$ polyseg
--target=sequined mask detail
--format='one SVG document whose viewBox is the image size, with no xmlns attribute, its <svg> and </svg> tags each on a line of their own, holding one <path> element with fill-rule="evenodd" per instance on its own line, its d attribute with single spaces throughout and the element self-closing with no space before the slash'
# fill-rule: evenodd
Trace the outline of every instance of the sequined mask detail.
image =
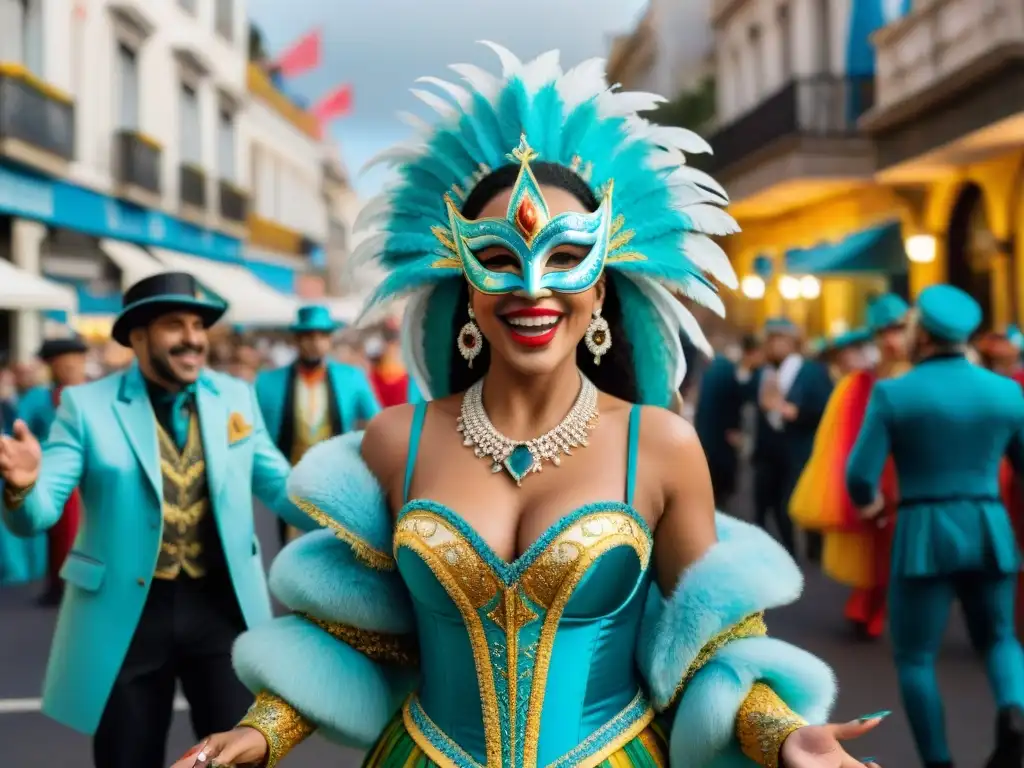
<svg viewBox="0 0 1024 768">
<path fill-rule="evenodd" d="M 519 146 L 507 157 L 520 165 L 520 171 L 504 218 L 486 218 L 471 220 L 463 217 L 449 197 L 446 202 L 454 249 L 460 260 L 466 278 L 473 287 L 485 294 L 517 293 L 539 299 L 550 292 L 577 293 L 590 289 L 601 276 L 607 258 L 612 229 L 612 184 L 607 186 L 598 209 L 592 213 L 564 213 L 551 217 L 539 183 L 530 168 L 530 163 L 537 155 L 523 134 Z M 492 247 L 499 247 L 514 255 L 520 266 L 516 272 L 491 271 L 478 260 L 476 253 Z M 549 270 L 546 265 L 550 256 L 565 246 L 581 246 L 590 248 L 581 262 L 566 270 Z"/>
</svg>

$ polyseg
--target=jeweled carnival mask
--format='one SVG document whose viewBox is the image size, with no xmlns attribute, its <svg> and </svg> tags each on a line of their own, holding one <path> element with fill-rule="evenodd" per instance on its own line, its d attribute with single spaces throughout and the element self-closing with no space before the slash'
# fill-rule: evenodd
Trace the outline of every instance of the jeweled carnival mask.
<svg viewBox="0 0 1024 768">
<path fill-rule="evenodd" d="M 474 288 L 485 294 L 517 293 L 537 299 L 551 292 L 578 293 L 591 288 L 601 276 L 607 255 L 612 222 L 611 207 L 612 188 L 609 184 L 598 209 L 592 213 L 563 213 L 551 218 L 539 185 L 530 167 L 530 161 L 537 156 L 523 136 L 519 146 L 509 157 L 522 165 L 504 218 L 465 219 L 448 198 L 447 205 L 453 241 L 467 279 Z M 513 254 L 519 262 L 519 272 L 502 272 L 490 270 L 479 261 L 475 254 L 490 247 L 499 247 Z M 580 263 L 568 269 L 547 269 L 547 261 L 559 248 L 567 245 L 589 247 L 587 254 Z"/>
</svg>

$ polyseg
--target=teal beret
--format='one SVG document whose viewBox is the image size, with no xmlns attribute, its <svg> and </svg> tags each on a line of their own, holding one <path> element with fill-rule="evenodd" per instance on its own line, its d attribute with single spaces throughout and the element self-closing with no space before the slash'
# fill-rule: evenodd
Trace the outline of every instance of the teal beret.
<svg viewBox="0 0 1024 768">
<path fill-rule="evenodd" d="M 866 315 L 867 324 L 870 332 L 876 333 L 900 324 L 904 321 L 910 307 L 899 295 L 888 293 L 875 297 L 868 305 Z"/>
<path fill-rule="evenodd" d="M 917 305 L 919 313 L 919 323 L 922 328 L 939 339 L 950 342 L 959 343 L 966 342 L 982 323 L 982 311 L 980 305 L 966 292 L 950 285 L 941 284 L 928 287 L 918 296 Z"/>
</svg>

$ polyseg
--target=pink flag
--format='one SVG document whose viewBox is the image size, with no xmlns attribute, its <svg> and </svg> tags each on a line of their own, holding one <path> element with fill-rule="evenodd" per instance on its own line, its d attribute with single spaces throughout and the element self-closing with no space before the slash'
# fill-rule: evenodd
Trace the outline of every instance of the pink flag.
<svg viewBox="0 0 1024 768">
<path fill-rule="evenodd" d="M 316 103 L 311 110 L 312 114 L 318 119 L 322 129 L 334 119 L 345 116 L 351 111 L 353 98 L 353 91 L 350 84 L 344 84 L 329 92 Z"/>
<path fill-rule="evenodd" d="M 273 65 L 280 73 L 281 77 L 293 77 L 313 69 L 319 65 L 321 57 L 322 32 L 319 28 L 302 37 L 289 48 L 279 55 Z"/>
</svg>

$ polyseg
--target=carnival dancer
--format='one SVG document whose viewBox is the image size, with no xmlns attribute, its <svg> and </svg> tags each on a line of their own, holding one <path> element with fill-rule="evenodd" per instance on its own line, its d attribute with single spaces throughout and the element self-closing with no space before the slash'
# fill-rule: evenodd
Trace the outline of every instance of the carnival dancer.
<svg viewBox="0 0 1024 768">
<path fill-rule="evenodd" d="M 847 374 L 838 379 L 816 436 L 812 457 L 801 476 L 790 504 L 790 514 L 798 524 L 824 533 L 822 567 L 826 576 L 852 589 L 843 613 L 861 639 L 876 639 L 884 632 L 891 542 L 898 495 L 893 467 L 890 462 L 883 475 L 882 490 L 886 503 L 883 512 L 870 520 L 864 520 L 836 476 L 843 473 L 860 429 L 873 387 L 877 381 L 901 375 L 907 370 L 905 321 L 910 307 L 896 294 L 884 294 L 874 298 L 867 307 L 867 323 L 880 359 L 873 369 L 859 347 L 864 338 L 858 330 L 842 338 L 841 348 L 832 353 L 837 372 Z"/>
<path fill-rule="evenodd" d="M 779 409 L 800 368 L 802 357 L 799 353 L 799 330 L 793 322 L 786 318 L 768 318 L 764 327 L 766 363 L 758 373 L 758 417 L 756 423 L 752 461 L 754 476 L 754 508 L 755 522 L 767 530 L 769 520 L 773 521 L 780 541 L 790 554 L 795 554 L 794 530 L 788 512 L 788 502 L 790 474 L 784 433 L 785 421 Z"/>
<path fill-rule="evenodd" d="M 760 611 L 797 597 L 800 572 L 778 545 L 754 527 L 726 517 L 716 521 L 706 463 L 691 426 L 666 409 L 681 380 L 681 330 L 706 345 L 699 328 L 664 283 L 720 308 L 704 270 L 735 284 L 727 259 L 707 234 L 735 231 L 720 186 L 682 161 L 682 151 L 708 148 L 688 130 L 655 127 L 633 113 L 658 103 L 649 95 L 609 90 L 599 60 L 562 74 L 556 52 L 525 63 L 493 44 L 504 64 L 500 78 L 470 65 L 458 65 L 470 88 L 432 79 L 453 101 L 427 96 L 445 115 L 415 146 L 392 152 L 401 180 L 363 215 L 383 230 L 364 247 L 388 272 L 369 306 L 411 293 L 403 325 L 411 371 L 433 400 L 384 410 L 364 433 L 323 442 L 305 455 L 288 486 L 334 530 L 313 533 L 289 545 L 273 567 L 273 589 L 296 614 L 244 635 L 235 646 L 236 669 L 258 698 L 238 730 L 211 736 L 175 765 L 277 765 L 286 751 L 315 728 L 349 745 L 369 747 L 366 766 L 742 766 L 855 766 L 838 741 L 871 730 L 881 716 L 843 725 L 821 725 L 834 691 L 828 668 L 808 654 L 766 636 Z M 676 720 L 671 732 L 653 724 L 656 710 Z"/>
<path fill-rule="evenodd" d="M 910 331 L 914 368 L 904 376 L 875 384 L 858 439 L 851 453 L 846 475 L 849 495 L 867 517 L 878 513 L 884 503 L 878 486 L 891 453 L 901 494 L 892 555 L 890 628 L 901 691 L 921 760 L 928 766 L 951 766 L 935 663 L 953 601 L 958 598 L 987 660 L 988 674 L 998 708 L 997 743 L 987 768 L 1019 768 L 1024 760 L 1024 656 L 1014 632 L 1014 597 L 1020 560 L 1009 519 L 998 493 L 998 461 L 1007 454 L 1019 472 L 1024 468 L 1024 398 L 1016 384 L 965 360 L 965 344 L 983 318 L 978 302 L 956 287 L 940 285 L 928 288 L 919 296 Z"/>
<path fill-rule="evenodd" d="M 129 288 L 111 334 L 120 344 L 133 348 L 137 361 L 125 371 L 64 392 L 43 450 L 24 422 L 16 424 L 13 437 L 0 439 L 0 474 L 5 479 L 3 519 L 14 532 L 28 535 L 51 528 L 59 519 L 74 488 L 80 489 L 84 512 L 77 539 L 60 572 L 68 587 L 58 617 L 43 693 L 43 713 L 74 729 L 94 736 L 93 751 L 96 768 L 139 768 L 162 765 L 177 680 L 189 702 L 193 727 L 200 734 L 230 726 L 246 710 L 248 696 L 231 669 L 230 648 L 237 634 L 272 617 L 259 546 L 253 530 L 253 494 L 279 514 L 310 529 L 314 525 L 287 501 L 286 481 L 291 469 L 268 436 L 251 387 L 235 378 L 204 369 L 208 328 L 222 316 L 227 306 L 205 295 L 191 274 L 172 272 L 150 276 Z"/>
<path fill-rule="evenodd" d="M 50 383 L 25 392 L 18 400 L 18 416 L 38 440 L 45 442 L 51 429 L 63 389 L 85 383 L 88 346 L 82 338 L 69 330 L 62 336 L 56 336 L 43 341 L 37 356 L 50 372 Z M 60 571 L 77 535 L 81 511 L 81 501 L 77 490 L 73 490 L 69 496 L 59 520 L 46 531 L 46 587 L 39 601 L 41 605 L 53 607 L 59 604 L 63 595 L 63 582 L 60 576 Z"/>
<path fill-rule="evenodd" d="M 736 488 L 739 453 L 743 443 L 742 416 L 744 405 L 754 400 L 756 384 L 753 373 L 760 367 L 761 345 L 755 336 L 743 338 L 741 359 L 735 363 L 728 354 L 720 353 L 716 355 L 703 373 L 695 412 L 694 426 L 707 458 L 717 509 L 725 509 Z"/>
<path fill-rule="evenodd" d="M 295 339 L 298 357 L 292 364 L 260 373 L 257 378 L 255 388 L 268 433 L 283 454 L 295 465 L 309 448 L 321 441 L 348 431 L 361 429 L 381 410 L 366 375 L 358 368 L 330 359 L 332 336 L 339 329 L 326 307 L 313 305 L 300 308 L 295 323 L 289 328 Z M 295 536 L 296 528 L 289 529 L 285 518 L 279 518 L 279 534 L 282 545 Z"/>
</svg>

